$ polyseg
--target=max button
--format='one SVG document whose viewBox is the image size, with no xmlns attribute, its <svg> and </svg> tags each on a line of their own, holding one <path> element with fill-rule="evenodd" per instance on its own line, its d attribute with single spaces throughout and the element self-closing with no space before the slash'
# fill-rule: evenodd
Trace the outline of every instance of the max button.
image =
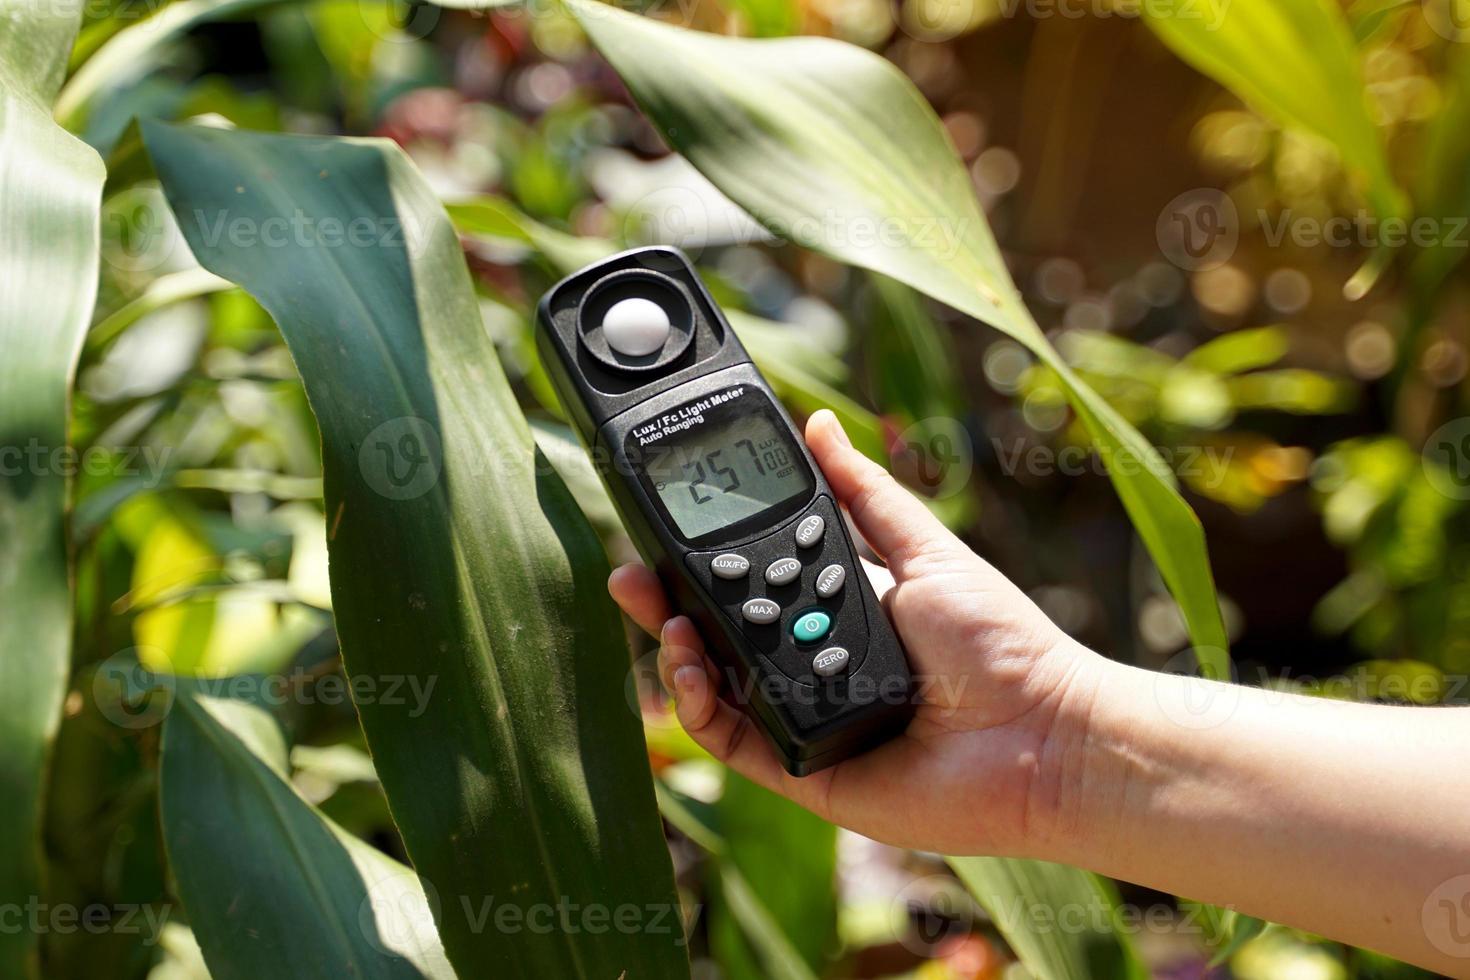
<svg viewBox="0 0 1470 980">
<path fill-rule="evenodd" d="M 728 553 L 719 555 L 712 559 L 710 567 L 713 574 L 721 579 L 735 580 L 745 577 L 748 573 L 751 564 L 748 559 L 738 554 Z"/>
<path fill-rule="evenodd" d="M 776 602 L 762 598 L 755 598 L 747 601 L 742 607 L 742 615 L 747 621 L 759 625 L 766 625 L 776 622 L 781 613 L 781 607 Z"/>
</svg>

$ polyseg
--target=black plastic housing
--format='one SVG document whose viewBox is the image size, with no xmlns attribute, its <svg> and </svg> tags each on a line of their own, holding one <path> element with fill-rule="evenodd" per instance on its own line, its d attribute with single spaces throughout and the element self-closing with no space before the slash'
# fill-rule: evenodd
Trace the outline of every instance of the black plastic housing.
<svg viewBox="0 0 1470 980">
<path fill-rule="evenodd" d="M 544 365 L 634 541 L 680 608 L 693 619 L 726 679 L 722 695 L 750 715 L 768 737 L 787 770 L 797 776 L 815 772 L 875 746 L 905 728 L 912 711 L 912 682 L 905 654 L 866 578 L 832 493 L 791 420 L 773 394 L 686 258 L 674 249 L 655 247 L 623 252 L 573 274 L 551 288 L 538 305 L 537 343 Z M 636 431 L 676 410 L 723 401 L 731 411 L 768 411 L 788 428 L 811 477 L 812 492 L 766 514 L 692 541 L 684 537 L 640 474 Z M 597 335 L 596 305 L 629 289 L 649 288 L 692 311 L 687 323 L 678 324 L 663 350 L 637 360 L 613 356 Z M 796 642 L 791 630 L 793 619 L 815 608 L 830 614 L 831 633 L 815 646 Z M 811 666 L 818 648 L 839 644 L 852 655 L 845 673 L 819 678 Z M 779 621 L 755 626 L 741 617 L 740 604 L 752 597 L 767 597 L 783 607 Z M 748 557 L 751 567 L 744 580 L 732 582 L 711 575 L 710 559 L 726 552 Z M 802 560 L 800 577 L 787 585 L 769 585 L 762 574 L 770 561 L 793 556 Z M 812 513 L 823 517 L 826 531 L 818 545 L 802 549 L 794 542 L 794 528 Z M 833 563 L 844 567 L 847 580 L 838 595 L 823 599 L 815 593 L 816 576 Z"/>
</svg>

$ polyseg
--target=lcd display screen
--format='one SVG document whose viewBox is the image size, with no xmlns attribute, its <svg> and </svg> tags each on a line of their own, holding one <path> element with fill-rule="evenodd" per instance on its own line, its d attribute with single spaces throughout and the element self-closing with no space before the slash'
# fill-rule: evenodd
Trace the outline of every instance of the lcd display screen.
<svg viewBox="0 0 1470 980">
<path fill-rule="evenodd" d="M 758 411 L 730 415 L 681 431 L 650 448 L 645 465 L 646 474 L 666 510 L 685 538 L 696 539 L 754 517 L 765 511 L 811 493 L 814 488 L 808 467 L 784 426 L 779 427 L 767 413 Z"/>
</svg>

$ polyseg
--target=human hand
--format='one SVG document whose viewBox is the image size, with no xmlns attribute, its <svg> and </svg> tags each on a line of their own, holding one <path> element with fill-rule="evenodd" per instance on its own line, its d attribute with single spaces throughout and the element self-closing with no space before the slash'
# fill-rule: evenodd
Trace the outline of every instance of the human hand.
<svg viewBox="0 0 1470 980">
<path fill-rule="evenodd" d="M 800 779 L 785 772 L 767 742 L 743 713 L 718 696 L 719 674 L 704 654 L 704 642 L 687 616 L 673 615 L 657 575 L 640 564 L 616 568 L 608 582 L 611 595 L 635 622 L 661 640 L 658 674 L 674 695 L 678 719 L 696 742 L 739 773 L 836 823 L 888 843 L 946 853 L 1045 856 L 1069 817 L 1062 790 L 1080 763 L 1088 714 L 1102 659 L 1068 638 L 1012 583 L 964 545 L 883 469 L 852 447 L 834 414 L 820 410 L 807 422 L 806 441 L 837 497 L 887 569 L 865 563 L 870 578 L 907 650 L 921 700 L 905 733 L 864 755 Z"/>
</svg>

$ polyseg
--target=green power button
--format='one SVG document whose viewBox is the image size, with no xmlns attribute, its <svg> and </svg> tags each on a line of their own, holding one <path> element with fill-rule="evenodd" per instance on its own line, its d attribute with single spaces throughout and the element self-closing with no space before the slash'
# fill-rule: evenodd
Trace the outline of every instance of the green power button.
<svg viewBox="0 0 1470 980">
<path fill-rule="evenodd" d="M 797 641 L 803 643 L 814 643 L 819 641 L 827 635 L 831 626 L 831 617 L 827 612 L 820 610 L 809 610 L 799 615 L 792 624 L 792 633 Z"/>
</svg>

